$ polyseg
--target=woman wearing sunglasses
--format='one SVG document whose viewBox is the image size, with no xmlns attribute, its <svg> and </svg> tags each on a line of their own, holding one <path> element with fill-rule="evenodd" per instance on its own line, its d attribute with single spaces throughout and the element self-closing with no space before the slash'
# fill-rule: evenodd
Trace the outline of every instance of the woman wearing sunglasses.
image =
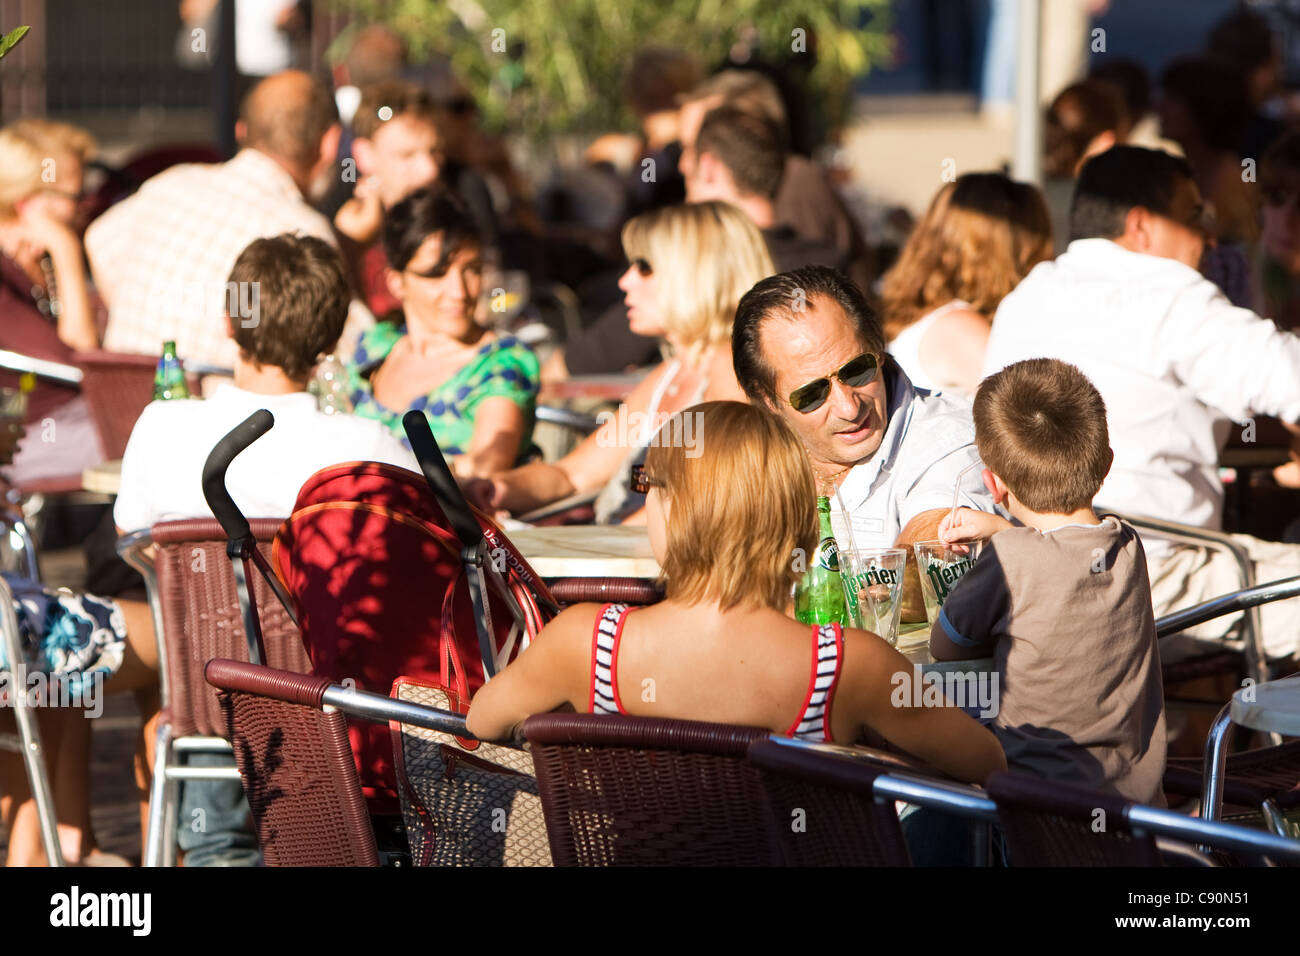
<svg viewBox="0 0 1300 956">
<path fill-rule="evenodd" d="M 731 328 L 736 307 L 742 295 L 756 282 L 775 271 L 760 232 L 745 214 L 722 201 L 666 207 L 634 218 L 623 228 L 623 247 L 631 265 L 618 282 L 625 295 L 632 332 L 661 338 L 666 359 L 635 387 L 624 404 L 572 452 L 554 464 L 532 463 L 486 480 L 466 483 L 467 497 L 485 509 L 521 514 L 573 495 L 603 491 L 595 507 L 598 522 L 643 521 L 642 497 L 629 489 L 629 475 L 670 415 L 702 400 L 743 398 L 731 365 Z M 694 432 L 678 436 L 692 442 Z"/>
<path fill-rule="evenodd" d="M 509 739 L 528 715 L 560 709 L 696 720 L 760 727 L 801 739 L 852 744 L 870 732 L 958 779 L 979 783 L 1006 763 L 995 736 L 954 707 L 895 706 L 899 674 L 912 678 L 912 666 L 901 654 L 871 633 L 832 625 L 804 627 L 785 615 L 792 586 L 801 574 L 791 556 L 812 553 L 817 539 L 813 475 L 800 440 L 777 416 L 750 404 L 712 401 L 687 409 L 674 418 L 694 416 L 705 439 L 699 457 L 680 446 L 653 446 L 638 477 L 645 487 L 648 534 L 666 584 L 666 600 L 645 608 L 581 603 L 564 611 L 547 626 L 535 642 L 475 695 L 468 717 L 468 730 L 482 739 Z"/>
</svg>

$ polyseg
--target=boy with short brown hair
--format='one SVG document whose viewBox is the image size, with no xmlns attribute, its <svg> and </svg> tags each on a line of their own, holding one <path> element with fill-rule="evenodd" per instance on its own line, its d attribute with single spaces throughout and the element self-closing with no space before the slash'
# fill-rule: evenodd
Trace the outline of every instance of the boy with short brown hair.
<svg viewBox="0 0 1300 956">
<path fill-rule="evenodd" d="M 995 515 L 964 509 L 940 525 L 939 536 L 945 543 L 984 542 L 978 560 L 947 598 L 931 636 L 931 654 L 941 661 L 995 655 L 1002 698 L 992 729 L 1004 746 L 1010 768 L 1110 791 L 1139 802 L 1164 806 L 1162 781 L 1166 754 L 1163 690 L 1145 553 L 1134 529 L 1114 516 L 1097 517 L 1091 505 L 1111 465 L 1105 405 L 1092 383 L 1075 367 L 1053 359 L 1035 359 L 1011 365 L 982 382 L 972 409 L 986 487 L 1021 527 Z"/>
</svg>

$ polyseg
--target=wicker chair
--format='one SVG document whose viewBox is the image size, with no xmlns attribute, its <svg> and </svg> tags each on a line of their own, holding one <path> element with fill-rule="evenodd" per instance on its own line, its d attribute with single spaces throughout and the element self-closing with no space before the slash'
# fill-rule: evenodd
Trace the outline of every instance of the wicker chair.
<svg viewBox="0 0 1300 956">
<path fill-rule="evenodd" d="M 1233 819 L 1261 814 L 1272 830 L 1282 835 L 1288 835 L 1284 815 L 1300 806 L 1300 740 L 1229 755 L 1225 765 L 1222 818 Z M 1203 758 L 1170 758 L 1167 763 L 1163 784 L 1166 791 L 1184 797 L 1202 798 L 1204 790 Z"/>
<path fill-rule="evenodd" d="M 175 861 L 175 822 L 179 779 L 220 779 L 232 777 L 231 768 L 185 768 L 180 754 L 196 752 L 229 752 L 227 720 L 214 689 L 205 683 L 203 668 L 213 658 L 249 660 L 232 565 L 226 555 L 227 537 L 214 519 L 194 519 L 162 523 L 152 527 L 150 536 L 155 547 L 156 589 L 162 707 L 158 727 L 145 858 L 148 865 L 169 865 Z M 306 674 L 311 670 L 301 635 L 264 580 L 254 574 L 252 581 L 254 603 L 259 611 L 267 665 Z M 269 555 L 271 540 L 280 524 L 279 519 L 256 519 L 249 521 L 263 554 Z"/>
<path fill-rule="evenodd" d="M 994 773 L 987 782 L 987 792 L 996 804 L 999 822 L 1007 843 L 1012 866 L 1158 866 L 1163 863 L 1154 835 L 1131 829 L 1126 812 L 1131 803 L 1118 796 L 1015 772 Z"/>
<path fill-rule="evenodd" d="M 264 862 L 269 866 L 376 866 L 380 863 L 374 834 L 362 795 L 343 713 L 322 703 L 330 679 L 268 668 L 239 661 L 214 659 L 205 666 L 206 680 L 220 690 L 217 696 L 256 827 Z"/>
<path fill-rule="evenodd" d="M 523 724 L 537 775 L 553 862 L 558 866 L 721 866 L 780 865 L 783 859 L 759 772 L 746 758 L 749 744 L 770 734 L 768 730 L 700 722 L 637 717 L 576 714 L 533 715 Z"/>
<path fill-rule="evenodd" d="M 786 864 L 798 866 L 911 866 L 911 861 L 893 801 L 878 801 L 872 794 L 877 777 L 898 769 L 913 773 L 911 766 L 882 752 L 856 748 L 829 747 L 797 741 L 778 741 L 769 737 L 755 741 L 748 750 L 749 761 L 761 771 L 776 832 L 781 834 Z"/>
<path fill-rule="evenodd" d="M 657 581 L 638 578 L 611 577 L 607 578 L 563 578 L 550 583 L 551 594 L 562 606 L 588 602 L 644 605 L 653 604 L 663 599 L 665 591 Z"/>
</svg>

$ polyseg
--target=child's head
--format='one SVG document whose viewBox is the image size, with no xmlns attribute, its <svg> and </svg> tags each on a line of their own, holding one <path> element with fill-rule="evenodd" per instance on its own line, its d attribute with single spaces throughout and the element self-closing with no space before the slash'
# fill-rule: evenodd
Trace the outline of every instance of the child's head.
<svg viewBox="0 0 1300 956">
<path fill-rule="evenodd" d="M 335 249 L 319 238 L 286 234 L 255 240 L 241 252 L 229 276 L 227 288 L 227 311 L 230 317 L 231 333 L 240 350 L 242 359 L 260 367 L 279 367 L 291 380 L 305 379 L 321 355 L 333 349 L 342 333 L 347 316 L 350 296 L 341 258 Z"/>
<path fill-rule="evenodd" d="M 1112 461 L 1104 400 L 1088 378 L 1072 365 L 1053 359 L 1039 358 L 1016 363 L 983 380 L 975 398 L 973 412 L 978 450 L 986 468 L 1004 483 L 1008 491 L 1024 508 L 1037 513 L 1068 514 L 1091 505 L 1109 470 Z"/>
</svg>

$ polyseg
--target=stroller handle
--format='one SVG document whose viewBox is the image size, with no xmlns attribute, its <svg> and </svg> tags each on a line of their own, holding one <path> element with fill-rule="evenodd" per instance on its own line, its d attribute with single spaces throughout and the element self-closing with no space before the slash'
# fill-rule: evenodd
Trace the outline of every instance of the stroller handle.
<svg viewBox="0 0 1300 956">
<path fill-rule="evenodd" d="M 202 489 L 209 507 L 231 541 L 251 538 L 251 530 L 247 520 L 234 502 L 225 485 L 225 475 L 233 459 L 274 426 L 274 419 L 270 411 L 260 408 L 221 439 L 206 458 L 202 473 Z"/>
<path fill-rule="evenodd" d="M 419 410 L 410 410 L 403 417 L 402 422 L 416 458 L 424 475 L 453 529 L 464 547 L 472 550 L 477 548 L 483 540 L 483 531 L 447 464 L 423 412 Z"/>
</svg>

